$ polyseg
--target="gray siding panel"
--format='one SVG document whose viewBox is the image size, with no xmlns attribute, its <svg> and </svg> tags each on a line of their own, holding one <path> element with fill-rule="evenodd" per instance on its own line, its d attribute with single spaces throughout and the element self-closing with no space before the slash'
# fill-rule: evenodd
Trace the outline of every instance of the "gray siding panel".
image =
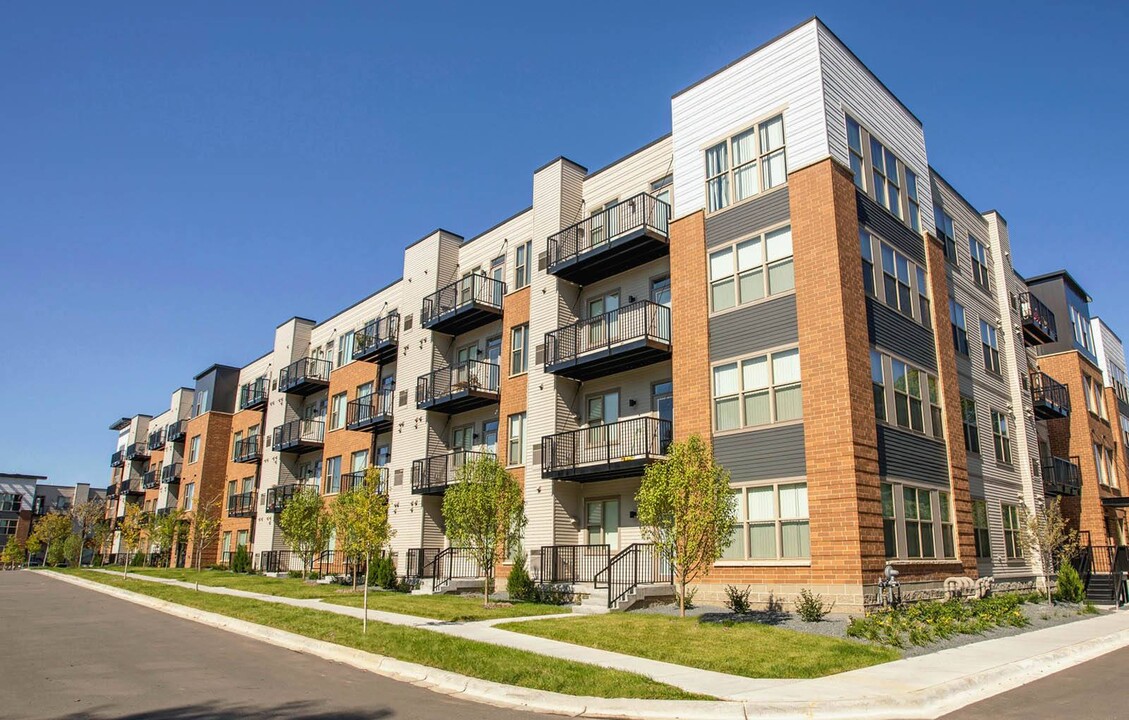
<svg viewBox="0 0 1129 720">
<path fill-rule="evenodd" d="M 789 220 L 790 216 L 788 188 L 785 187 L 708 217 L 705 222 L 705 234 L 707 247 L 712 247 Z"/>
<path fill-rule="evenodd" d="M 864 193 L 856 190 L 857 204 L 857 212 L 860 223 L 866 224 L 891 245 L 922 266 L 926 265 L 924 238 L 895 218 L 886 210 Z"/>
<path fill-rule="evenodd" d="M 804 426 L 800 424 L 714 437 L 713 444 L 716 461 L 729 471 L 733 482 L 806 476 L 806 465 L 804 445 Z"/>
<path fill-rule="evenodd" d="M 709 321 L 709 351 L 711 360 L 728 358 L 782 345 L 798 342 L 798 330 L 795 295 L 789 295 L 712 317 Z"/>
<path fill-rule="evenodd" d="M 942 441 L 932 439 L 916 433 L 904 431 L 879 425 L 877 429 L 879 472 L 883 476 L 933 483 L 948 486 L 949 482 L 946 447 Z"/>
<path fill-rule="evenodd" d="M 936 372 L 936 348 L 933 332 L 881 303 L 867 297 L 867 317 L 869 338 L 872 343 L 900 355 L 923 369 Z"/>
</svg>

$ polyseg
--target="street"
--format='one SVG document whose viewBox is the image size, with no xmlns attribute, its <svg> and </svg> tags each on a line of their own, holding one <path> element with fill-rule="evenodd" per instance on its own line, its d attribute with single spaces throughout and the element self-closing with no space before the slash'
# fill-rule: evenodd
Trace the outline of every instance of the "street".
<svg viewBox="0 0 1129 720">
<path fill-rule="evenodd" d="M 0 660 L 0 716 L 9 720 L 37 718 L 108 718 L 193 720 L 207 718 L 337 718 L 345 720 L 404 719 L 451 717 L 469 720 L 536 720 L 543 716 L 454 699 L 421 688 L 177 618 L 26 571 L 0 573 L 0 608 L 4 608 Z"/>
</svg>

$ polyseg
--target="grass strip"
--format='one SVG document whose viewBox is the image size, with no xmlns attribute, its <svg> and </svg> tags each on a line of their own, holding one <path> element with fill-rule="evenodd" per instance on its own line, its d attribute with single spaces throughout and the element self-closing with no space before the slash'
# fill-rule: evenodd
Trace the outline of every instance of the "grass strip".
<svg viewBox="0 0 1129 720">
<path fill-rule="evenodd" d="M 435 595 L 414 595 L 383 591 L 373 592 L 369 590 L 369 610 L 378 610 L 452 622 L 474 621 L 491 619 L 560 614 L 571 613 L 570 607 L 532 603 L 515 603 L 511 606 L 484 608 L 481 596 Z M 362 607 L 363 599 L 358 593 L 327 598 L 325 602 L 353 607 Z"/>
<path fill-rule="evenodd" d="M 530 635 L 708 670 L 755 678 L 815 678 L 895 660 L 900 656 L 896 650 L 863 643 L 784 629 L 752 622 L 714 623 L 655 614 L 610 614 L 561 621 L 552 619 L 521 623 L 506 623 L 496 627 Z"/>
<path fill-rule="evenodd" d="M 710 699 L 639 675 L 463 639 L 419 629 L 370 621 L 368 634 L 361 634 L 361 620 L 341 615 L 250 599 L 214 594 L 84 570 L 53 570 L 102 584 L 128 590 L 152 597 L 380 655 L 416 663 L 481 679 L 533 689 L 579 696 L 642 699 Z"/>
</svg>

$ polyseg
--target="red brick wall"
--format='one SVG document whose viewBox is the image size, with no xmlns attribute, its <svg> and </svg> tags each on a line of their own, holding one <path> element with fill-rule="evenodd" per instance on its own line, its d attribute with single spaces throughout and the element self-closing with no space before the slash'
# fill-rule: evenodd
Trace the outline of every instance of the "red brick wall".
<svg viewBox="0 0 1129 720">
<path fill-rule="evenodd" d="M 670 223 L 670 255 L 672 326 L 672 366 L 674 405 L 674 436 L 676 440 L 683 440 L 696 433 L 708 440 L 712 432 L 708 334 L 708 292 L 704 213 L 699 211 Z"/>
<path fill-rule="evenodd" d="M 184 464 L 182 470 L 178 506 L 183 508 L 186 497 L 186 488 L 189 483 L 195 483 L 194 506 L 198 507 L 203 503 L 217 503 L 217 511 L 224 503 L 228 461 L 232 453 L 231 434 L 232 414 L 211 411 L 190 420 L 187 427 Z M 202 549 L 201 564 L 207 566 L 217 562 L 220 544 L 218 535 Z M 201 435 L 200 456 L 195 463 L 188 464 L 192 436 Z M 190 538 L 188 542 L 188 564 L 192 563 L 196 554 Z"/>
</svg>

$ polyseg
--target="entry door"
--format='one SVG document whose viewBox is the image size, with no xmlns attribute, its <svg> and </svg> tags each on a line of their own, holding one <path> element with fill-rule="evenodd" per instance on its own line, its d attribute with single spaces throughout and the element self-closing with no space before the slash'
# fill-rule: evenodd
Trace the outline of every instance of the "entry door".
<svg viewBox="0 0 1129 720">
<path fill-rule="evenodd" d="M 649 319 L 649 333 L 653 336 L 669 342 L 671 337 L 671 314 L 669 310 L 671 306 L 671 290 L 670 279 L 668 276 L 653 280 L 651 284 L 651 300 L 655 303 L 664 307 L 665 311 L 656 310 L 654 316 Z"/>
<path fill-rule="evenodd" d="M 461 279 L 459 289 L 459 296 L 458 305 L 461 306 L 474 300 L 475 275 L 479 272 L 476 270 L 464 275 Z"/>
<path fill-rule="evenodd" d="M 495 365 L 500 365 L 500 361 L 502 346 L 502 341 L 501 337 L 487 339 L 485 361 Z"/>
<path fill-rule="evenodd" d="M 484 435 L 483 450 L 495 455 L 497 451 L 498 431 L 499 424 L 497 420 L 491 420 L 483 422 L 483 437 Z"/>
<path fill-rule="evenodd" d="M 667 421 L 671 424 L 660 424 L 657 430 L 658 436 L 652 439 L 658 446 L 647 448 L 652 452 L 658 452 L 664 455 L 672 440 L 673 402 L 672 381 L 665 381 L 654 384 L 652 390 L 652 409 L 659 419 Z"/>
<path fill-rule="evenodd" d="M 619 293 L 615 292 L 589 299 L 587 304 L 588 322 L 587 340 L 590 347 L 594 348 L 605 344 L 615 339 L 618 325 Z"/>
<path fill-rule="evenodd" d="M 588 447 L 595 456 L 588 459 L 593 460 L 602 459 L 608 447 L 616 442 L 618 438 L 618 426 L 614 425 L 618 420 L 619 400 L 619 392 L 610 392 L 588 397 L 586 403 L 586 421 L 589 429 L 586 434 Z"/>
<path fill-rule="evenodd" d="M 609 544 L 612 554 L 616 552 L 619 546 L 619 503 L 618 499 L 586 501 L 586 518 L 587 542 L 593 545 Z"/>
</svg>

